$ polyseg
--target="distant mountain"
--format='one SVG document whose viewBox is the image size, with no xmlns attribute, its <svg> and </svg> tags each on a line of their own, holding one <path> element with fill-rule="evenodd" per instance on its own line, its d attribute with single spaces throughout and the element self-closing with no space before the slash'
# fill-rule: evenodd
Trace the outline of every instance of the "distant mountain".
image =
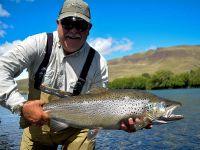
<svg viewBox="0 0 200 150">
<path fill-rule="evenodd" d="M 153 74 L 155 72 L 159 70 L 169 70 L 175 73 L 187 72 L 198 67 L 200 67 L 200 45 L 191 46 L 187 46 L 183 45 L 184 46 L 177 46 L 162 48 L 158 48 L 154 50 L 150 50 L 142 53 L 139 53 L 112 60 L 108 62 L 109 70 L 109 78 L 112 82 L 112 80 L 120 77 L 124 77 L 137 76 L 142 74 L 145 73 Z"/>
</svg>

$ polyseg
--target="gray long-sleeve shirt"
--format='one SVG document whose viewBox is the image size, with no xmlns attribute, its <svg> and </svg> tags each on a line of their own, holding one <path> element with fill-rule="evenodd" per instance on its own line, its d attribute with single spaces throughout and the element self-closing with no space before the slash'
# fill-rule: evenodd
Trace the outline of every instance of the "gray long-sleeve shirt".
<svg viewBox="0 0 200 150">
<path fill-rule="evenodd" d="M 45 55 L 46 51 L 47 36 L 45 32 L 28 37 L 14 48 L 10 50 L 0 57 L 0 104 L 5 107 L 9 108 L 11 110 L 15 106 L 25 101 L 24 97 L 18 92 L 17 85 L 14 79 L 16 77 L 27 67 L 29 74 L 29 78 L 34 79 L 34 76 Z M 70 55 L 65 55 L 62 47 L 60 44 L 57 31 L 53 32 L 53 41 L 52 52 L 47 69 L 46 73 L 44 76 L 42 83 L 51 87 L 52 87 L 69 92 L 72 92 L 78 78 L 80 74 L 84 64 L 89 51 L 90 47 L 87 42 L 83 46 L 80 50 Z M 87 92 L 91 87 L 106 87 L 108 80 L 108 69 L 106 60 L 97 52 L 96 52 L 92 63 L 89 70 L 82 92 L 83 93 Z"/>
</svg>

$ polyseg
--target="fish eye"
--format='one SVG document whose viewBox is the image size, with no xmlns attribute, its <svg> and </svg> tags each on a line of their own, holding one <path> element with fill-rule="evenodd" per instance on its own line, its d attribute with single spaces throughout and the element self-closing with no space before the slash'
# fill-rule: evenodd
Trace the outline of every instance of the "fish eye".
<svg viewBox="0 0 200 150">
<path fill-rule="evenodd" d="M 169 107 L 170 107 L 170 104 L 167 104 L 164 106 Z"/>
<path fill-rule="evenodd" d="M 172 105 L 170 103 L 162 102 L 161 101 L 161 106 L 166 107 L 170 107 Z"/>
</svg>

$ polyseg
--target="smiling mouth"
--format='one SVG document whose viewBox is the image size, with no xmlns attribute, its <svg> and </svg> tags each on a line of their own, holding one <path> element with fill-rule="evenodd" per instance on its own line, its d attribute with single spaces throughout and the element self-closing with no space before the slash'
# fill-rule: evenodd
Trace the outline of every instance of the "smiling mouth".
<svg viewBox="0 0 200 150">
<path fill-rule="evenodd" d="M 68 36 L 65 38 L 70 39 L 74 39 L 72 40 L 76 39 L 75 40 L 80 39 L 80 37 L 70 37 Z"/>
<path fill-rule="evenodd" d="M 76 39 L 74 40 L 79 39 L 80 39 L 82 38 L 78 35 L 73 36 L 71 35 L 65 35 L 65 39 Z"/>
</svg>

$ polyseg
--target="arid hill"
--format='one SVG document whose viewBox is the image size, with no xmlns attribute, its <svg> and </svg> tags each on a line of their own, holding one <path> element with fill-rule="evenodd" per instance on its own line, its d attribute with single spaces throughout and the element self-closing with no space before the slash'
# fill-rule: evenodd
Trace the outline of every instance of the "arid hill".
<svg viewBox="0 0 200 150">
<path fill-rule="evenodd" d="M 125 77 L 136 76 L 140 75 L 144 73 L 148 73 L 151 74 L 159 70 L 169 70 L 175 73 L 187 72 L 198 67 L 200 67 L 200 45 L 195 45 L 197 46 L 176 46 L 164 48 L 158 48 L 154 50 L 150 50 L 142 53 L 139 53 L 127 56 L 117 59 L 112 60 L 108 62 L 109 70 L 109 77 L 111 81 L 114 79 L 121 77 Z"/>
</svg>

